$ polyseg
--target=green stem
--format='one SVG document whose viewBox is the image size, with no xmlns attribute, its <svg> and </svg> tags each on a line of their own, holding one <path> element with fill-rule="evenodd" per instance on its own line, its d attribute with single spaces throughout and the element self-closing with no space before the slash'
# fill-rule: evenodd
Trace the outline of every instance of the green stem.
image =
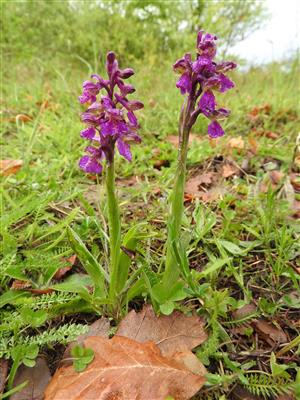
<svg viewBox="0 0 300 400">
<path fill-rule="evenodd" d="M 17 371 L 19 366 L 21 363 L 21 357 L 19 354 L 13 362 L 12 366 L 10 370 L 8 382 L 7 386 L 8 390 L 11 390 L 13 388 L 13 384 L 15 377 Z"/>
<path fill-rule="evenodd" d="M 168 233 L 167 246 L 165 270 L 163 278 L 163 284 L 167 287 L 172 286 L 177 280 L 179 276 L 179 268 L 178 266 L 172 250 L 173 242 L 178 242 L 180 238 L 181 228 L 184 206 L 184 192 L 186 177 L 186 163 L 190 129 L 185 118 L 189 114 L 190 102 L 188 101 L 187 107 L 183 109 L 181 115 L 179 133 L 179 144 L 177 164 L 174 187 L 171 196 L 171 207 L 168 225 Z"/>
<path fill-rule="evenodd" d="M 121 237 L 120 216 L 117 198 L 116 196 L 115 185 L 114 160 L 112 156 L 112 159 L 107 163 L 106 170 L 106 188 L 107 192 L 108 212 L 109 241 L 110 249 L 110 278 L 109 297 L 114 305 L 118 294 L 117 291 L 117 284 L 119 264 Z"/>
</svg>

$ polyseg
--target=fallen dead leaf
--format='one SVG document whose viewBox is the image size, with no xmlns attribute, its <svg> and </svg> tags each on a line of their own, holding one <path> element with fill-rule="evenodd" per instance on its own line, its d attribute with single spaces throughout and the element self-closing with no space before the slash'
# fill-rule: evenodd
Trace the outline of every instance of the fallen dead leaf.
<svg viewBox="0 0 300 400">
<path fill-rule="evenodd" d="M 92 336 L 103 337 L 108 338 L 109 336 L 110 324 L 109 319 L 103 317 L 97 320 L 89 326 L 88 332 L 77 337 L 76 341 L 73 342 L 68 345 L 63 355 L 63 357 L 60 363 L 60 367 L 62 365 L 66 366 L 67 365 L 71 365 L 72 363 L 70 359 L 71 355 L 71 351 L 74 346 L 79 345 L 77 344 L 82 345 L 85 339 Z"/>
<path fill-rule="evenodd" d="M 195 176 L 188 179 L 185 186 L 185 193 L 192 196 L 198 196 L 203 190 L 203 188 L 207 188 L 211 186 L 213 183 L 214 178 L 214 174 L 211 172 L 207 172 Z"/>
<path fill-rule="evenodd" d="M 152 106 L 152 108 L 156 106 L 157 103 L 156 102 L 154 99 L 150 99 L 148 103 L 151 108 Z"/>
<path fill-rule="evenodd" d="M 232 313 L 232 318 L 235 320 L 241 320 L 250 315 L 255 313 L 257 311 L 257 307 L 252 303 L 248 303 L 250 304 L 245 305 Z"/>
<path fill-rule="evenodd" d="M 209 136 L 209 144 L 211 148 L 216 148 L 220 142 L 220 139 L 218 138 L 210 138 Z"/>
<path fill-rule="evenodd" d="M 26 290 L 32 293 L 37 295 L 46 294 L 53 292 L 54 290 L 50 288 L 42 288 L 40 289 L 36 288 L 32 288 L 31 282 L 27 281 L 17 280 L 17 279 L 12 282 L 11 289 L 18 290 Z"/>
<path fill-rule="evenodd" d="M 232 177 L 230 176 L 237 175 L 239 172 L 238 168 L 234 165 L 227 163 L 225 163 L 222 167 L 222 176 L 225 178 Z"/>
<path fill-rule="evenodd" d="M 139 183 L 139 179 L 138 176 L 134 175 L 132 175 L 132 176 L 124 178 L 118 179 L 116 181 L 117 186 L 120 187 L 131 187 L 137 185 Z"/>
<path fill-rule="evenodd" d="M 228 141 L 228 146 L 233 149 L 242 150 L 244 149 L 245 145 L 245 143 L 241 136 L 236 137 L 232 138 Z"/>
<path fill-rule="evenodd" d="M 300 192 L 300 174 L 293 173 L 291 174 L 290 175 L 290 180 L 291 184 L 293 187 L 295 191 L 296 192 Z"/>
<path fill-rule="evenodd" d="M 69 271 L 71 270 L 76 261 L 77 256 L 75 255 L 73 255 L 68 258 L 61 260 L 66 263 L 67 263 L 67 265 L 63 267 L 58 269 L 54 275 L 53 279 L 59 280 Z"/>
<path fill-rule="evenodd" d="M 33 118 L 30 116 L 26 114 L 19 114 L 17 115 L 16 115 L 15 119 L 16 121 L 20 121 L 25 123 L 31 121 L 32 121 Z"/>
<path fill-rule="evenodd" d="M 28 381 L 28 384 L 20 391 L 10 396 L 10 400 L 44 400 L 44 392 L 46 387 L 51 379 L 51 375 L 49 369 L 45 360 L 39 357 L 36 361 L 36 365 L 33 367 L 27 367 L 23 365 L 18 369 L 14 383 L 14 388 L 25 381 Z"/>
<path fill-rule="evenodd" d="M 287 394 L 283 394 L 277 397 L 276 396 L 276 400 L 296 400 L 295 396 L 291 393 Z"/>
<path fill-rule="evenodd" d="M 172 356 L 172 360 L 181 364 L 185 366 L 187 369 L 195 374 L 201 375 L 203 376 L 207 373 L 206 369 L 203 365 L 199 360 L 195 354 L 190 351 L 185 351 L 187 352 L 182 352 L 176 353 Z"/>
<path fill-rule="evenodd" d="M 24 281 L 16 279 L 12 282 L 11 287 L 11 289 L 18 290 L 22 290 L 26 289 L 31 288 L 31 283 L 28 281 Z"/>
<path fill-rule="evenodd" d="M 258 144 L 257 140 L 253 137 L 249 137 L 248 140 L 248 141 L 250 148 L 251 153 L 256 154 L 258 149 Z"/>
<path fill-rule="evenodd" d="M 125 318 L 121 322 L 117 330 L 116 335 L 124 336 L 142 343 L 150 341 L 154 342 L 159 348 L 164 356 L 168 356 L 177 352 L 184 352 L 190 350 L 204 342 L 208 336 L 204 330 L 204 321 L 199 317 L 195 315 L 187 316 L 177 311 L 168 316 L 156 316 L 151 306 L 147 304 L 141 312 L 137 313 L 133 310 L 129 312 Z"/>
<path fill-rule="evenodd" d="M 173 145 L 177 147 L 178 145 L 178 135 L 168 135 L 166 138 L 167 142 L 168 142 Z M 194 141 L 196 142 L 200 142 L 204 139 L 200 136 L 202 135 L 190 134 L 189 137 L 189 141 L 190 143 Z"/>
<path fill-rule="evenodd" d="M 199 196 L 199 197 L 203 202 L 207 203 L 215 201 L 219 199 L 226 194 L 226 190 L 225 188 L 220 186 L 221 187 L 215 187 L 205 192 L 202 192 Z"/>
<path fill-rule="evenodd" d="M 295 200 L 293 204 L 293 210 L 292 217 L 295 219 L 299 219 L 300 217 L 300 201 Z"/>
<path fill-rule="evenodd" d="M 261 398 L 252 394 L 246 389 L 240 385 L 236 385 L 232 391 L 231 394 L 233 400 L 261 400 Z"/>
<path fill-rule="evenodd" d="M 265 136 L 270 139 L 275 140 L 279 138 L 279 134 L 271 131 L 266 131 L 264 132 L 264 136 Z"/>
<path fill-rule="evenodd" d="M 179 143 L 178 136 L 179 135 L 170 135 L 166 137 L 166 141 L 175 146 L 178 146 L 178 141 Z"/>
<path fill-rule="evenodd" d="M 269 172 L 269 176 L 271 180 L 272 183 L 276 185 L 280 183 L 283 179 L 285 175 L 284 174 L 282 171 L 274 170 Z"/>
<path fill-rule="evenodd" d="M 10 159 L 6 160 L 0 160 L 0 175 L 5 176 L 15 174 L 19 171 L 23 164 L 23 161 L 21 160 L 13 160 Z"/>
<path fill-rule="evenodd" d="M 2 394 L 4 390 L 6 383 L 6 381 L 8 373 L 8 360 L 1 358 L 0 361 L 0 394 Z"/>
<path fill-rule="evenodd" d="M 271 106 L 268 104 L 263 104 L 265 105 L 255 107 L 249 112 L 249 116 L 255 117 L 256 116 L 259 114 L 269 114 L 271 110 Z"/>
<path fill-rule="evenodd" d="M 170 165 L 170 161 L 165 159 L 158 159 L 160 160 L 155 160 L 153 164 L 153 166 L 154 168 L 159 170 L 163 167 L 169 167 Z"/>
<path fill-rule="evenodd" d="M 289 340 L 288 339 L 285 333 L 281 328 L 280 326 L 276 326 L 272 323 L 263 319 L 259 319 L 252 322 L 252 324 L 256 330 L 262 337 L 265 341 L 271 345 L 274 345 L 274 343 L 278 343 L 280 344 L 285 343 Z"/>
<path fill-rule="evenodd" d="M 166 396 L 171 396 L 178 400 L 190 399 L 203 386 L 205 379 L 200 375 L 194 374 L 181 363 L 162 356 L 158 347 L 153 342 L 142 343 L 120 336 L 116 336 L 109 340 L 101 337 L 91 337 L 86 339 L 84 343 L 86 347 L 93 349 L 95 355 L 94 359 L 83 372 L 77 373 L 72 366 L 59 368 L 52 379 L 45 392 L 45 400 L 60 400 L 64 399 L 73 400 L 133 400 L 137 399 L 150 400 L 165 400 Z"/>
</svg>

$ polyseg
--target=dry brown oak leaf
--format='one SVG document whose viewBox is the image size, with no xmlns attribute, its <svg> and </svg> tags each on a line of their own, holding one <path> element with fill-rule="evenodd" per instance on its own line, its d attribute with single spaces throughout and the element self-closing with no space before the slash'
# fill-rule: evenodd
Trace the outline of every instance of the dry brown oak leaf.
<svg viewBox="0 0 300 400">
<path fill-rule="evenodd" d="M 178 311 L 173 312 L 170 316 L 156 316 L 151 306 L 147 304 L 141 312 L 137 313 L 133 310 L 129 312 L 119 325 L 116 334 L 133 339 L 141 343 L 151 341 L 155 343 L 159 348 L 164 356 L 171 356 L 177 352 L 183 352 L 191 350 L 202 343 L 207 339 L 207 335 L 204 329 L 204 321 L 198 316 L 194 315 L 188 316 Z"/>
<path fill-rule="evenodd" d="M 10 400 L 44 400 L 44 392 L 51 378 L 51 374 L 45 359 L 39 357 L 36 361 L 36 365 L 33 367 L 28 367 L 23 365 L 18 369 L 14 383 L 14 388 L 23 382 L 28 381 L 28 383 L 22 390 L 17 392 L 10 396 Z"/>
<path fill-rule="evenodd" d="M 177 357 L 175 361 L 162 356 L 158 347 L 153 342 L 139 343 L 126 337 L 116 336 L 111 339 L 100 337 L 90 337 L 85 340 L 85 346 L 94 349 L 95 359 L 82 373 L 75 372 L 73 366 L 63 367 L 57 370 L 52 380 L 45 391 L 45 400 L 164 400 L 168 395 L 177 400 L 186 400 L 191 398 L 202 386 L 205 380 L 202 376 L 191 372 Z"/>
</svg>

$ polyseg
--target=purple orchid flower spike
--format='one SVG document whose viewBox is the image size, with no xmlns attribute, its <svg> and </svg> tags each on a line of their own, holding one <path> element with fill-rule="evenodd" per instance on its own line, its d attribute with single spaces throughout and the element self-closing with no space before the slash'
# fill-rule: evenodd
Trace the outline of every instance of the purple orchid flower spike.
<svg viewBox="0 0 300 400">
<path fill-rule="evenodd" d="M 134 70 L 130 68 L 120 69 L 114 52 L 108 52 L 106 62 L 107 80 L 96 74 L 91 76 L 92 80 L 83 82 L 83 90 L 82 95 L 78 97 L 81 104 L 88 103 L 89 107 L 81 116 L 81 120 L 87 127 L 79 133 L 82 138 L 90 141 L 92 144 L 85 149 L 88 154 L 83 156 L 79 162 L 80 168 L 86 172 L 98 174 L 102 172 L 102 160 L 105 158 L 109 164 L 114 156 L 114 149 L 117 147 L 119 154 L 130 162 L 132 158 L 130 147 L 130 143 L 135 142 L 139 143 L 141 139 L 137 133 L 139 126 L 135 111 L 143 108 L 143 103 L 136 100 L 128 100 L 127 96 L 136 90 L 131 84 L 125 84 L 124 80 L 129 78 L 134 74 Z"/>
<path fill-rule="evenodd" d="M 121 244 L 121 225 L 119 204 L 115 182 L 115 149 L 117 149 L 120 155 L 128 161 L 133 160 L 130 147 L 133 142 L 140 143 L 141 139 L 138 133 L 139 125 L 135 113 L 144 106 L 140 101 L 127 99 L 135 91 L 135 87 L 123 81 L 133 76 L 134 72 L 131 68 L 120 69 L 115 53 L 109 52 L 106 58 L 106 64 L 107 80 L 96 74 L 91 75 L 91 80 L 83 82 L 83 91 L 79 99 L 81 104 L 87 103 L 87 108 L 81 115 L 81 121 L 85 124 L 85 128 L 80 132 L 80 136 L 91 143 L 85 149 L 86 154 L 79 160 L 79 167 L 87 173 L 101 174 L 104 169 L 104 178 L 106 189 L 106 206 L 108 226 L 109 250 L 108 258 L 109 264 L 107 271 L 103 269 L 106 284 L 101 280 L 99 284 L 95 282 L 95 293 L 99 296 L 104 294 L 108 296 L 108 306 L 114 315 L 120 315 L 121 299 L 128 277 L 129 269 L 121 258 L 122 253 Z"/>
<path fill-rule="evenodd" d="M 197 53 L 195 61 L 192 61 L 191 54 L 187 54 L 173 65 L 173 70 L 181 75 L 176 84 L 182 94 L 188 94 L 188 105 L 185 111 L 185 117 L 183 120 L 186 125 L 185 129 L 190 130 L 201 113 L 211 121 L 208 127 L 208 132 L 209 136 L 215 138 L 223 135 L 224 132 L 217 120 L 228 116 L 230 111 L 223 109 L 217 109 L 217 103 L 213 91 L 221 92 L 222 93 L 234 87 L 234 83 L 224 74 L 237 67 L 233 61 L 224 61 L 218 64 L 214 60 L 217 50 L 216 42 L 218 38 L 214 35 L 200 31 L 197 38 Z"/>
<path fill-rule="evenodd" d="M 208 135 L 212 138 L 216 138 L 224 135 L 224 130 L 218 121 L 229 116 L 230 111 L 224 108 L 218 108 L 216 98 L 214 92 L 218 92 L 223 93 L 234 87 L 234 83 L 225 74 L 236 67 L 235 63 L 231 61 L 224 61 L 218 64 L 214 60 L 217 50 L 217 36 L 201 31 L 198 33 L 196 46 L 197 50 L 196 57 L 193 61 L 190 53 L 185 54 L 183 57 L 176 61 L 173 66 L 174 72 L 181 74 L 176 84 L 182 95 L 186 95 L 186 100 L 181 109 L 179 124 L 179 141 L 178 158 L 174 186 L 170 199 L 171 201 L 170 214 L 168 224 L 168 234 L 166 259 L 163 280 L 163 284 L 166 290 L 177 282 L 180 272 L 179 264 L 174 254 L 174 246 L 179 245 L 181 234 L 181 223 L 184 210 L 184 192 L 186 177 L 186 164 L 190 132 L 198 117 L 201 114 L 210 120 L 208 127 Z"/>
</svg>

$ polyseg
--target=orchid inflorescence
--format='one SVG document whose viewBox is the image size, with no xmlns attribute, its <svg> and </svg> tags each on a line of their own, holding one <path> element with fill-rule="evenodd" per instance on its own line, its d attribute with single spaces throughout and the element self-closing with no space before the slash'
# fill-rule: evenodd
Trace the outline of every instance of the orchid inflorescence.
<svg viewBox="0 0 300 400">
<path fill-rule="evenodd" d="M 126 291 L 131 286 L 130 271 L 130 259 L 124 251 L 128 245 L 136 246 L 139 240 L 141 227 L 131 227 L 122 242 L 119 202 L 115 185 L 115 170 L 114 166 L 115 146 L 122 157 L 130 161 L 132 157 L 129 143 L 142 141 L 137 132 L 139 127 L 135 112 L 143 107 L 142 102 L 129 100 L 127 96 L 135 91 L 132 85 L 123 82 L 134 74 L 132 68 L 120 69 L 114 53 L 108 52 L 106 62 L 107 80 L 96 74 L 91 76 L 92 80 L 83 82 L 83 92 L 79 99 L 82 104 L 88 103 L 88 109 L 82 114 L 81 119 L 87 126 L 81 133 L 81 137 L 92 142 L 85 150 L 88 154 L 82 157 L 79 162 L 80 167 L 87 173 L 98 174 L 102 172 L 104 158 L 106 191 L 109 247 L 109 263 L 107 271 L 100 266 L 91 271 L 95 284 L 95 293 L 105 292 L 112 311 L 119 312 L 123 300 L 128 302 Z M 184 214 L 184 193 L 187 171 L 187 161 L 190 131 L 201 113 L 209 119 L 208 132 L 210 137 L 215 138 L 223 135 L 224 131 L 218 121 L 229 116 L 229 109 L 218 108 L 214 92 L 225 92 L 234 87 L 234 83 L 226 76 L 226 72 L 235 68 L 236 64 L 230 61 L 216 63 L 214 59 L 216 52 L 216 36 L 200 31 L 197 38 L 197 55 L 194 62 L 190 53 L 186 54 L 173 65 L 174 70 L 181 75 L 176 85 L 185 97 L 180 113 L 178 134 L 179 138 L 178 155 L 173 187 L 170 197 L 170 210 L 167 225 L 168 232 L 167 237 L 164 270 L 158 274 L 158 278 L 152 289 L 156 296 L 151 296 L 155 308 L 157 301 L 161 302 L 161 312 L 172 312 L 174 299 L 183 299 L 181 277 L 194 289 L 188 268 L 188 260 L 181 242 L 182 219 Z M 140 275 L 138 285 L 132 293 L 141 294 L 148 285 Z M 95 278 L 95 274 L 101 273 L 108 284 L 103 286 L 102 279 Z M 73 233 L 74 240 L 79 242 L 81 250 L 83 246 Z M 170 294 L 170 298 L 166 295 L 157 295 L 161 292 Z M 88 256 L 93 261 L 93 255 Z"/>
<path fill-rule="evenodd" d="M 217 108 L 216 98 L 213 91 L 224 92 L 234 87 L 234 84 L 224 73 L 235 68 L 236 64 L 230 61 L 225 61 L 218 64 L 213 61 L 216 54 L 216 44 L 217 36 L 199 31 L 197 39 L 197 55 L 194 62 L 190 53 L 186 54 L 173 65 L 174 72 L 182 74 L 176 84 L 182 94 L 188 94 L 188 98 L 187 111 L 184 123 L 190 131 L 197 118 L 201 113 L 211 121 L 208 127 L 208 135 L 213 138 L 221 136 L 225 133 L 217 120 L 228 117 L 230 113 L 229 109 L 221 108 Z"/>
<path fill-rule="evenodd" d="M 87 128 L 81 131 L 81 137 L 90 141 L 92 144 L 86 147 L 85 151 L 90 154 L 83 156 L 80 160 L 79 165 L 85 172 L 98 174 L 102 172 L 102 159 L 106 157 L 107 163 L 111 162 L 114 155 L 114 148 L 116 143 L 120 155 L 130 161 L 132 157 L 130 149 L 130 142 L 140 142 L 141 139 L 137 133 L 139 126 L 134 111 L 143 108 L 143 104 L 139 101 L 131 101 L 127 99 L 127 95 L 132 93 L 136 90 L 132 85 L 124 83 L 124 80 L 132 76 L 134 72 L 132 68 L 119 69 L 114 51 L 107 54 L 106 67 L 108 77 L 107 81 L 97 74 L 90 76 L 95 81 L 85 81 L 83 84 L 83 93 L 79 98 L 80 104 L 88 103 L 90 104 L 86 111 L 81 115 L 82 122 L 86 124 Z M 101 95 L 99 99 L 96 98 L 102 90 L 106 91 L 105 95 Z M 117 88 L 120 92 L 115 92 Z"/>
</svg>

